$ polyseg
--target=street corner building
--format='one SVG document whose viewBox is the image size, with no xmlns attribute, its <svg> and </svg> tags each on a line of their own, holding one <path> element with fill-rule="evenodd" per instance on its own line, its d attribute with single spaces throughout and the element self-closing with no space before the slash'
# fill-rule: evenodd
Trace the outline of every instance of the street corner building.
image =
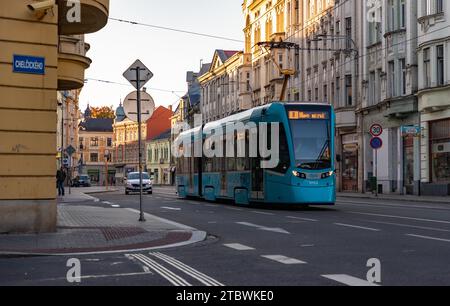
<svg viewBox="0 0 450 306">
<path fill-rule="evenodd" d="M 64 0 L 46 2 L 47 5 L 36 5 L 44 1 L 22 0 L 9 1 L 0 0 L 0 98 L 0 196 L 0 233 L 29 232 L 46 232 L 55 231 L 57 214 L 55 183 L 56 164 L 55 159 L 55 148 L 57 144 L 57 91 L 80 89 L 84 83 L 84 71 L 90 66 L 91 60 L 85 56 L 90 45 L 84 43 L 84 34 L 96 32 L 106 25 L 109 13 L 109 0 L 81 0 L 79 6 Z"/>
</svg>

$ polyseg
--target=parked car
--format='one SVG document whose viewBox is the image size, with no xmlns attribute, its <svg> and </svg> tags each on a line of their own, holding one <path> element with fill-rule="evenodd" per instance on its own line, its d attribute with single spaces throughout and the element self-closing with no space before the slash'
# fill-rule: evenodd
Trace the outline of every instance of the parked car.
<svg viewBox="0 0 450 306">
<path fill-rule="evenodd" d="M 125 191 L 126 195 L 127 195 L 133 192 L 140 192 L 140 181 L 139 172 L 130 172 L 125 179 Z M 142 175 L 142 188 L 143 192 L 150 194 L 152 194 L 152 190 L 153 184 L 149 174 L 147 172 L 143 172 Z"/>
<path fill-rule="evenodd" d="M 72 182 L 72 186 L 75 187 L 91 187 L 91 181 L 89 176 L 87 175 L 78 175 Z"/>
</svg>

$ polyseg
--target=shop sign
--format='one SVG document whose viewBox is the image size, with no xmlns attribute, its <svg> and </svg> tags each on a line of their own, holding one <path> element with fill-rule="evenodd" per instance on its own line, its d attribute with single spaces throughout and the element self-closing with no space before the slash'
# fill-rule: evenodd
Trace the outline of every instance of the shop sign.
<svg viewBox="0 0 450 306">
<path fill-rule="evenodd" d="M 25 73 L 32 74 L 45 75 L 45 58 L 43 57 L 30 56 L 18 55 L 14 55 L 13 58 L 13 72 L 18 73 Z"/>
<path fill-rule="evenodd" d="M 401 128 L 401 132 L 403 137 L 408 136 L 415 136 L 420 135 L 421 131 L 421 127 L 419 126 L 402 126 Z"/>
</svg>

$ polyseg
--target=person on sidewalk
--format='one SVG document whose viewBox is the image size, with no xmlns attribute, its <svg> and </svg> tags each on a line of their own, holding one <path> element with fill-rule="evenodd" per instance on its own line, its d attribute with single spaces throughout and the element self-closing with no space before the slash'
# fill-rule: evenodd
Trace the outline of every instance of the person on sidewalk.
<svg viewBox="0 0 450 306">
<path fill-rule="evenodd" d="M 57 171 L 56 177 L 57 181 L 58 195 L 61 196 L 65 196 L 65 192 L 64 185 L 66 178 L 66 174 L 62 166 L 61 169 Z"/>
</svg>

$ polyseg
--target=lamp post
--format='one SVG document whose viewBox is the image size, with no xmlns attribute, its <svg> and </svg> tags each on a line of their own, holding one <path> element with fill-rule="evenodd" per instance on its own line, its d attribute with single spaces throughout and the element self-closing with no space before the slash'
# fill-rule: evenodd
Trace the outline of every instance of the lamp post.
<svg viewBox="0 0 450 306">
<path fill-rule="evenodd" d="M 108 192 L 109 180 L 108 163 L 110 156 L 110 151 L 107 149 L 106 148 L 104 152 L 105 166 L 105 183 L 106 189 Z"/>
</svg>

